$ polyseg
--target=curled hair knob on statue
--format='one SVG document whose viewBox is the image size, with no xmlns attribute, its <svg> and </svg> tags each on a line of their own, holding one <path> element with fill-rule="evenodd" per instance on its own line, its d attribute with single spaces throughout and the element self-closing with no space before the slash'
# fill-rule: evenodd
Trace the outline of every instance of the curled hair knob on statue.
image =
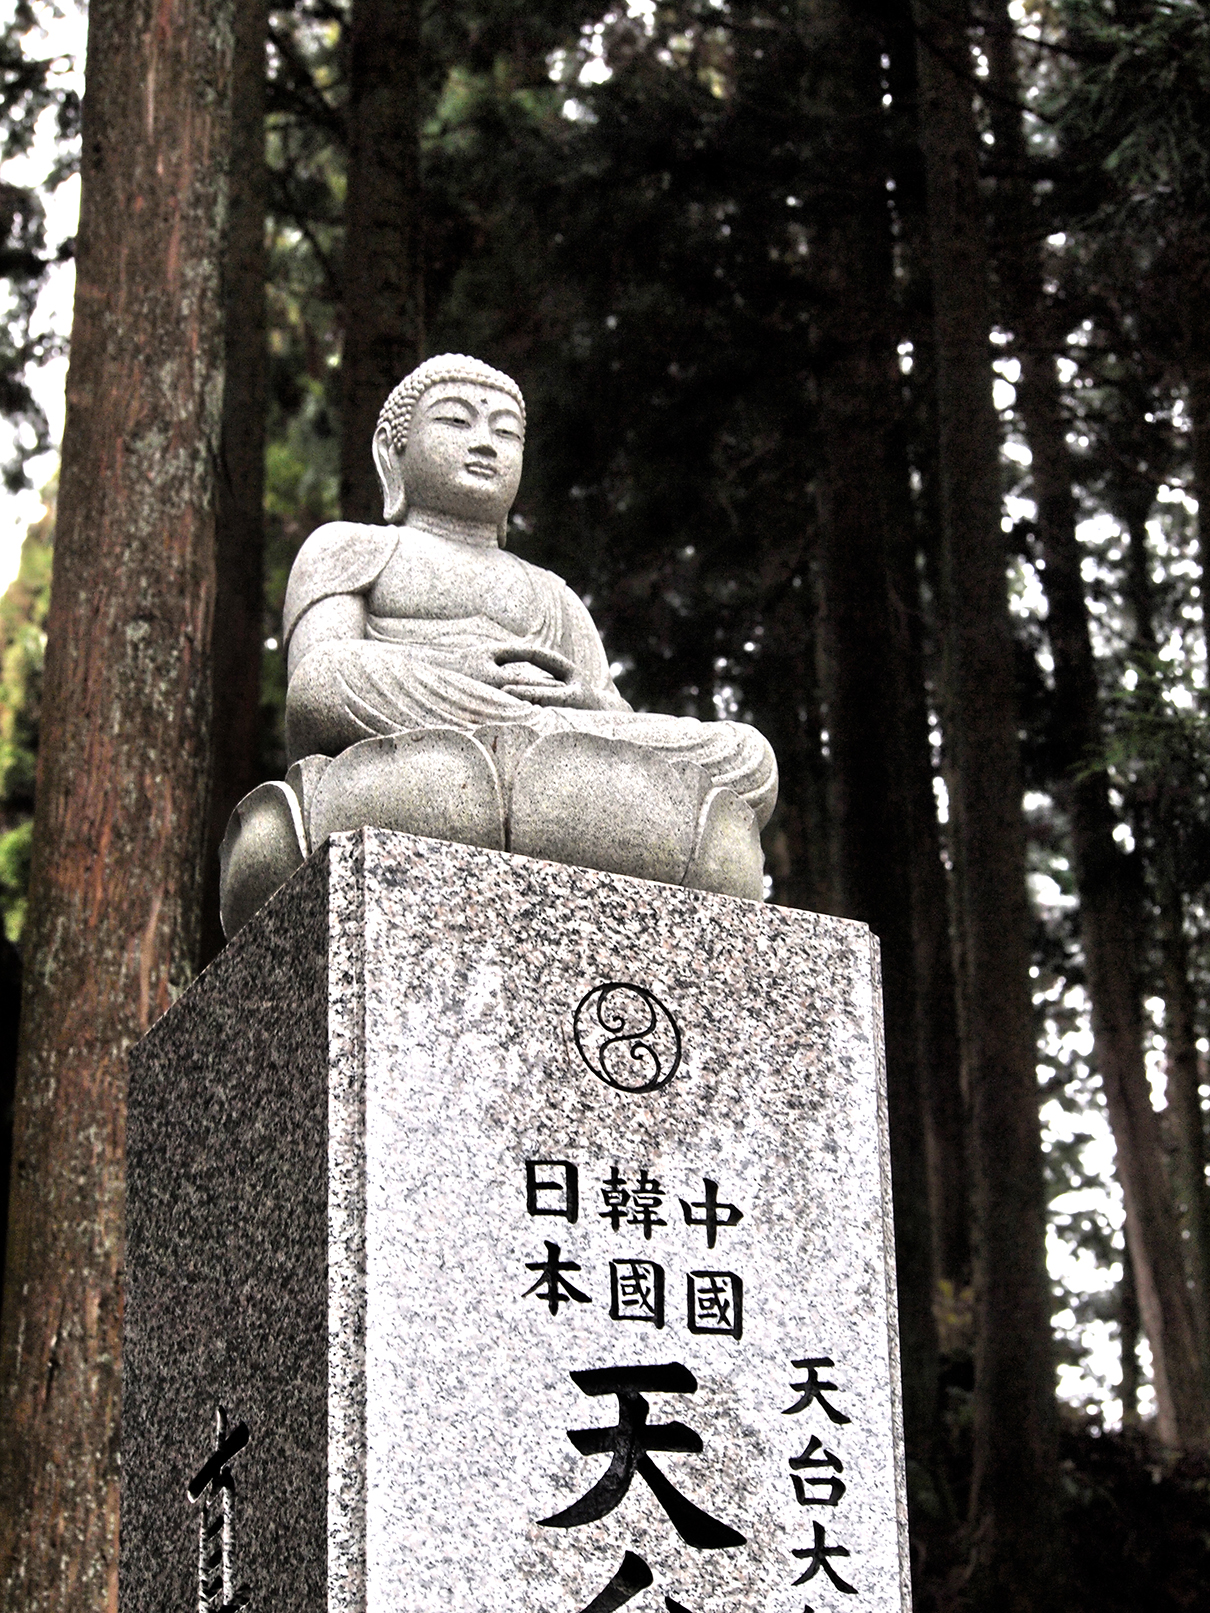
<svg viewBox="0 0 1210 1613">
<path fill-rule="evenodd" d="M 508 517 L 520 484 L 526 420 L 523 396 L 512 378 L 469 356 L 446 354 L 424 361 L 386 399 L 371 445 L 384 496 L 384 525 L 330 522 L 306 539 L 291 570 L 282 621 L 288 659 L 286 781 L 259 786 L 235 810 L 222 848 L 221 901 L 225 933 L 230 937 L 327 836 L 367 825 L 528 855 L 751 899 L 762 898 L 763 868 L 759 834 L 777 799 L 776 763 L 766 740 L 746 723 L 700 721 L 632 710 L 613 684 L 608 656 L 585 606 L 560 578 L 503 550 Z"/>
</svg>

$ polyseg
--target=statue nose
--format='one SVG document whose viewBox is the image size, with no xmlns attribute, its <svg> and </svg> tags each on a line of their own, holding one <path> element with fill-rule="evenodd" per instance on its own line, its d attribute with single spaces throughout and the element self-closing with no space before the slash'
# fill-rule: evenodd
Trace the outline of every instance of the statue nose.
<svg viewBox="0 0 1210 1613">
<path fill-rule="evenodd" d="M 493 458 L 497 457 L 497 452 L 490 442 L 486 440 L 481 441 L 471 445 L 471 453 Z"/>
</svg>

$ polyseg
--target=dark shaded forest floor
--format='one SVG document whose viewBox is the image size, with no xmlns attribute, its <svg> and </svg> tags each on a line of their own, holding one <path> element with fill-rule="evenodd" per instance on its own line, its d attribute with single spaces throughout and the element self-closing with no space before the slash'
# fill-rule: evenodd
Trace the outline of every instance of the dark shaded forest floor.
<svg viewBox="0 0 1210 1613">
<path fill-rule="evenodd" d="M 1065 1407 L 1061 1439 L 1061 1475 L 1065 1541 L 1070 1578 L 1063 1604 L 1066 1613 L 1210 1613 L 1210 1457 L 1189 1457 L 1175 1463 L 1165 1458 L 1146 1429 L 1111 1432 Z M 912 1485 L 915 1613 L 980 1613 L 966 1586 L 962 1540 L 946 1527 L 937 1489 Z M 952 1485 L 951 1507 L 964 1505 L 969 1478 L 969 1392 L 951 1385 L 947 1390 L 945 1423 L 949 1439 L 944 1483 Z"/>
<path fill-rule="evenodd" d="M 1161 1462 L 1144 1434 L 1112 1434 L 1085 1428 L 1064 1432 L 1062 1470 L 1067 1502 L 1076 1596 L 1072 1613 L 1128 1613 L 1189 1613 L 1210 1608 L 1210 1460 L 1189 1458 L 1173 1468 Z"/>
</svg>

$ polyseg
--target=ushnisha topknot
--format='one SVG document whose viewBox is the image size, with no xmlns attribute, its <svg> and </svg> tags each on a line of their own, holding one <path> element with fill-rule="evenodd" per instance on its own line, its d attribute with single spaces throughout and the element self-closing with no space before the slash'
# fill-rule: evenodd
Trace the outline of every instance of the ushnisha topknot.
<svg viewBox="0 0 1210 1613">
<path fill-rule="evenodd" d="M 378 419 L 378 428 L 387 427 L 392 448 L 401 454 L 406 445 L 415 404 L 425 391 L 438 384 L 458 381 L 485 385 L 504 392 L 516 402 L 521 416 L 523 432 L 525 425 L 525 403 L 520 389 L 511 377 L 473 357 L 461 354 L 443 354 L 425 360 L 393 389 L 383 406 Z"/>
</svg>

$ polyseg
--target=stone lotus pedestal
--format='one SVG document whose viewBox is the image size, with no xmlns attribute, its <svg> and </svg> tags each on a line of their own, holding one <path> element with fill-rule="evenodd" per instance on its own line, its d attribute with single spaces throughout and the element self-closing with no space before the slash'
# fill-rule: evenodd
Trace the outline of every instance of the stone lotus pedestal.
<svg viewBox="0 0 1210 1613">
<path fill-rule="evenodd" d="M 121 1584 L 122 1613 L 213 1613 L 242 1606 L 274 1613 L 607 1613 L 627 1605 L 638 1613 L 903 1613 L 909 1603 L 876 949 L 858 924 L 441 842 L 370 830 L 337 837 L 277 894 L 133 1054 L 131 1070 Z"/>
</svg>

